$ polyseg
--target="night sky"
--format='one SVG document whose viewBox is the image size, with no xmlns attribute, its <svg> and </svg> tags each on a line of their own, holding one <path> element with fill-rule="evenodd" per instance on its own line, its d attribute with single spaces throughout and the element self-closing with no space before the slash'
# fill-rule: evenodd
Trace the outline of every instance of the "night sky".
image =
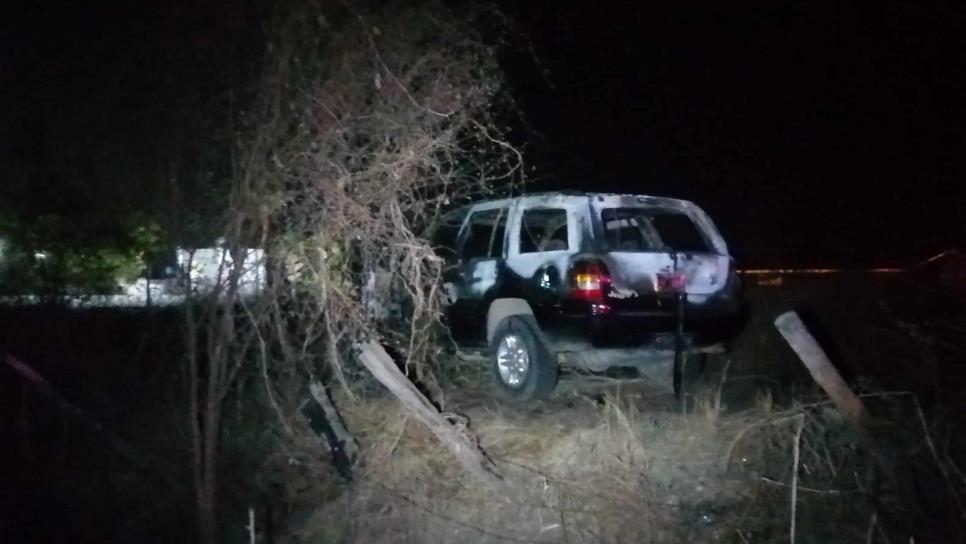
<svg viewBox="0 0 966 544">
<path fill-rule="evenodd" d="M 966 229 L 966 4 L 950 2 L 945 6 L 917 7 L 898 2 L 842 3 L 717 3 L 713 9 L 675 1 L 660 9 L 635 2 L 618 2 L 592 9 L 591 3 L 527 10 L 527 20 L 546 63 L 550 87 L 535 76 L 517 79 L 526 111 L 545 138 L 546 155 L 539 158 L 553 166 L 554 179 L 546 184 L 578 187 L 592 179 L 592 187 L 680 196 L 696 200 L 713 215 L 736 253 L 747 264 L 871 265 L 908 263 L 945 247 L 962 246 Z"/>
<path fill-rule="evenodd" d="M 899 2 L 840 3 L 764 2 L 753 5 L 664 3 L 661 8 L 637 2 L 525 2 L 505 5 L 517 14 L 517 29 L 532 45 L 533 57 L 522 46 L 504 56 L 510 84 L 529 127 L 529 155 L 535 190 L 562 188 L 623 191 L 684 197 L 695 200 L 711 213 L 743 265 L 833 265 L 852 266 L 909 264 L 966 240 L 966 7 L 961 1 L 914 6 Z M 238 67 L 259 40 L 257 19 L 267 13 L 268 2 L 203 2 L 147 2 L 148 8 L 99 3 L 83 7 L 22 2 L 4 6 L 0 39 L 0 156 L 7 163 L 46 165 L 82 160 L 87 155 L 148 155 L 155 135 L 177 120 L 177 105 Z"/>
</svg>

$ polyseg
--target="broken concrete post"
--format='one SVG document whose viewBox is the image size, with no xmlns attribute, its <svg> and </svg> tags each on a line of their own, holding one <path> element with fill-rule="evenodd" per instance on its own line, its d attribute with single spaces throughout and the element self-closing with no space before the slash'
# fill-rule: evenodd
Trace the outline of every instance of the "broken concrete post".
<svg viewBox="0 0 966 544">
<path fill-rule="evenodd" d="M 356 346 L 359 351 L 359 359 L 372 374 L 377 379 L 393 393 L 408 412 L 427 427 L 450 451 L 468 473 L 495 491 L 503 489 L 502 479 L 474 441 L 455 427 L 444 417 L 400 370 L 390 356 L 380 344 L 371 340 Z"/>
<path fill-rule="evenodd" d="M 774 322 L 776 327 L 801 360 L 815 381 L 828 395 L 838 410 L 854 424 L 861 426 L 867 420 L 867 411 L 861 400 L 847 385 L 824 351 L 808 330 L 796 312 L 788 312 L 778 317 Z"/>
<path fill-rule="evenodd" d="M 309 383 L 310 394 L 324 412 L 326 419 L 337 439 L 342 445 L 342 449 L 349 458 L 353 460 L 357 457 L 358 452 L 358 448 L 353 437 L 348 431 L 335 407 L 332 403 L 327 390 L 321 382 L 314 380 Z"/>
<path fill-rule="evenodd" d="M 315 402 L 314 404 L 307 400 L 303 405 L 301 410 L 308 420 L 311 428 L 320 440 L 329 446 L 335 467 L 342 477 L 348 481 L 352 480 L 351 468 L 358 455 L 358 447 L 352 435 L 348 432 L 325 387 L 320 381 L 312 380 L 309 385 L 310 393 Z"/>
</svg>

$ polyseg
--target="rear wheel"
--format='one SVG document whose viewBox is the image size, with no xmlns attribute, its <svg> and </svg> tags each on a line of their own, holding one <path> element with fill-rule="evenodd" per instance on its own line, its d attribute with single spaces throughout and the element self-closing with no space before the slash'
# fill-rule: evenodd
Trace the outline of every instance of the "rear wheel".
<svg viewBox="0 0 966 544">
<path fill-rule="evenodd" d="M 559 374 L 559 366 L 556 360 L 543 344 L 537 333 L 537 325 L 532 316 L 514 315 L 503 318 L 494 330 L 490 347 L 491 366 L 498 389 L 504 394 L 514 399 L 524 401 L 534 400 L 547 396 L 555 388 Z"/>
</svg>

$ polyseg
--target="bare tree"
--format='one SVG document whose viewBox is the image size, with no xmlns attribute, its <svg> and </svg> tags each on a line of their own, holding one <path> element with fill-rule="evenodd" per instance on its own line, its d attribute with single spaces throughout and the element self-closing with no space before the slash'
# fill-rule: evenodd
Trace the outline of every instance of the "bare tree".
<svg viewBox="0 0 966 544">
<path fill-rule="evenodd" d="M 375 335 L 397 347 L 421 379 L 430 378 L 424 372 L 432 346 L 427 343 L 440 315 L 442 262 L 419 234 L 453 204 L 475 195 L 492 193 L 521 178 L 522 157 L 504 138 L 493 117 L 494 102 L 501 96 L 502 83 L 493 48 L 482 43 L 471 14 L 458 15 L 431 1 L 417 6 L 394 4 L 375 10 L 357 11 L 317 4 L 309 17 L 301 10 L 282 18 L 275 35 L 288 37 L 278 44 L 264 80 L 274 87 L 263 94 L 272 97 L 252 118 L 257 127 L 238 187 L 247 196 L 246 221 L 253 226 L 252 237 L 265 246 L 278 272 L 274 286 L 273 337 L 288 363 L 316 373 L 321 354 L 311 351 L 323 340 L 326 367 L 343 386 L 347 386 L 339 355 L 345 342 Z M 407 325 L 395 329 L 363 299 L 398 305 L 395 322 Z M 282 325 L 296 321 L 295 331 Z"/>
<path fill-rule="evenodd" d="M 190 419 L 194 448 L 194 470 L 202 536 L 207 543 L 216 541 L 216 476 L 222 402 L 244 364 L 263 380 L 267 401 L 287 434 L 307 378 L 326 377 L 352 396 L 352 375 L 363 367 L 352 362 L 352 348 L 370 340 L 391 344 L 403 358 L 402 367 L 431 389 L 436 332 L 441 314 L 443 262 L 420 234 L 448 209 L 473 196 L 503 191 L 522 179 L 522 156 L 505 139 L 494 112 L 504 90 L 494 47 L 485 43 L 478 28 L 486 11 L 456 12 L 438 2 L 392 3 L 375 8 L 323 1 L 282 3 L 274 17 L 269 48 L 255 104 L 239 112 L 232 145 L 232 184 L 225 238 L 231 249 L 220 285 L 204 305 L 187 309 Z M 264 294 L 254 301 L 238 297 L 244 247 L 263 248 L 271 278 Z"/>
</svg>

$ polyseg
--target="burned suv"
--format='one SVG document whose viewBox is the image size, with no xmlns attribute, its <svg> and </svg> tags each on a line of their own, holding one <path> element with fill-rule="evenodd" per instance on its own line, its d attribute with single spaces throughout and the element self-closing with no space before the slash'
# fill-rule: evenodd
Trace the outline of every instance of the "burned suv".
<svg viewBox="0 0 966 544">
<path fill-rule="evenodd" d="M 498 387 L 512 397 L 525 400 L 542 397 L 555 389 L 561 364 L 598 372 L 614 366 L 635 367 L 642 371 L 673 365 L 677 392 L 681 352 L 711 352 L 721 348 L 717 333 L 740 309 L 739 281 L 726 244 L 707 214 L 693 203 L 676 199 L 634 195 L 553 193 L 482 202 L 450 212 L 433 232 L 433 244 L 448 263 L 444 278 L 448 305 L 447 318 L 452 336 L 460 347 L 486 349 Z"/>
</svg>

